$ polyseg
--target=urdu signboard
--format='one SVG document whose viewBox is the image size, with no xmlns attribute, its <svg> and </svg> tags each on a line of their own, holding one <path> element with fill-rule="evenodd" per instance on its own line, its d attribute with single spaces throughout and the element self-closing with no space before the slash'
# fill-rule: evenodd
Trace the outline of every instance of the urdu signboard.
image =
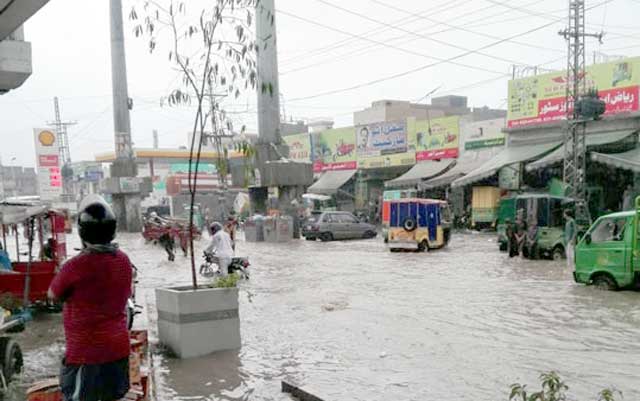
<svg viewBox="0 0 640 401">
<path fill-rule="evenodd" d="M 567 80 L 566 72 L 560 71 L 510 81 L 508 92 L 508 107 L 507 128 L 517 128 L 559 121 L 566 119 L 567 107 L 565 99 Z M 586 72 L 586 88 L 597 88 L 601 99 L 605 101 L 606 107 L 605 116 L 639 111 L 640 85 L 640 56 L 603 64 L 598 64 L 587 67 Z"/>
</svg>

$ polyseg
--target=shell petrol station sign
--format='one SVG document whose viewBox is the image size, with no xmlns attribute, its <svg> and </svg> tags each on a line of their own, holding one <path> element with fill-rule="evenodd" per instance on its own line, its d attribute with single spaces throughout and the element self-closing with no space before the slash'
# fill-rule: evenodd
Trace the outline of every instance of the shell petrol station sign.
<svg viewBox="0 0 640 401">
<path fill-rule="evenodd" d="M 567 110 L 566 95 L 567 76 L 565 71 L 560 71 L 509 81 L 507 128 L 517 128 L 560 121 L 566 119 Z M 639 111 L 640 79 L 640 57 L 619 60 L 614 62 L 589 66 L 586 70 L 586 88 L 597 88 L 600 98 L 605 101 L 606 107 L 605 116 Z"/>
<path fill-rule="evenodd" d="M 57 200 L 62 193 L 62 180 L 58 141 L 57 135 L 49 129 L 34 129 L 34 134 L 36 157 L 37 172 L 40 198 L 44 201 Z"/>
</svg>

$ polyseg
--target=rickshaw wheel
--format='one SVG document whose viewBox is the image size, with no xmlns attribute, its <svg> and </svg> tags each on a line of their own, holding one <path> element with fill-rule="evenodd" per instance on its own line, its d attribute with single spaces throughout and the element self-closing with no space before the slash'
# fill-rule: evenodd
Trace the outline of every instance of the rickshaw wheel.
<svg viewBox="0 0 640 401">
<path fill-rule="evenodd" d="M 10 382 L 14 375 L 21 373 L 23 365 L 23 356 L 20 347 L 14 340 L 8 337 L 0 337 L 0 368 L 7 382 Z"/>
<path fill-rule="evenodd" d="M 614 291 L 618 289 L 618 287 L 614 279 L 609 276 L 605 274 L 601 274 L 593 278 L 592 282 L 595 288 L 600 290 L 609 291 Z"/>
<path fill-rule="evenodd" d="M 427 240 L 422 240 L 424 241 L 421 241 L 418 247 L 418 251 L 420 252 L 424 252 L 429 251 L 429 245 Z"/>
</svg>

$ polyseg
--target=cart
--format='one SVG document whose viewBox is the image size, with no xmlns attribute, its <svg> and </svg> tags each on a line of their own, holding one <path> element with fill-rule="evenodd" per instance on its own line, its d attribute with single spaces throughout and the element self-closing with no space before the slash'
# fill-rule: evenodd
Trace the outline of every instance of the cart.
<svg viewBox="0 0 640 401">
<path fill-rule="evenodd" d="M 189 225 L 188 221 L 176 219 L 170 219 L 158 217 L 150 218 L 145 221 L 142 234 L 146 241 L 149 242 L 158 243 L 162 237 L 168 236 L 170 238 L 179 243 L 181 248 L 186 256 L 189 245 Z M 194 240 L 198 240 L 201 236 L 201 232 L 194 224 L 191 228 Z"/>
<path fill-rule="evenodd" d="M 0 227 L 3 249 L 7 251 L 9 246 L 15 246 L 14 257 L 11 261 L 11 270 L 0 269 L 0 295 L 13 297 L 22 301 L 22 307 L 26 308 L 36 305 L 45 305 L 50 306 L 47 296 L 48 289 L 54 277 L 67 257 L 65 231 L 65 216 L 63 212 L 51 209 L 44 205 L 36 203 L 15 203 L 1 202 L 0 207 Z M 21 236 L 23 241 L 27 241 L 27 251 L 21 250 Z M 34 253 L 34 243 L 39 244 L 37 256 Z M 14 245 L 9 244 L 14 241 Z"/>
</svg>

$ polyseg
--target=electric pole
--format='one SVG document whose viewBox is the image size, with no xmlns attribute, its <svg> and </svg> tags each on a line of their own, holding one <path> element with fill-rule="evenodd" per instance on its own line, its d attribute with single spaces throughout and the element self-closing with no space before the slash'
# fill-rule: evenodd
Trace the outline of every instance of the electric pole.
<svg viewBox="0 0 640 401">
<path fill-rule="evenodd" d="M 70 166 L 71 160 L 68 136 L 68 127 L 78 124 L 76 121 L 62 121 L 58 96 L 54 98 L 54 112 L 55 120 L 47 122 L 48 125 L 54 128 L 58 139 L 59 147 L 59 156 L 61 169 L 61 173 L 63 181 L 63 200 L 68 201 L 73 192 L 72 185 L 73 175 L 73 171 Z"/>
<path fill-rule="evenodd" d="M 569 27 L 559 33 L 568 41 L 567 75 L 566 84 L 566 106 L 568 126 L 564 142 L 565 155 L 564 160 L 564 181 L 567 188 L 566 196 L 575 200 L 576 221 L 582 225 L 589 225 L 591 220 L 587 202 L 586 179 L 586 159 L 587 155 L 586 136 L 586 120 L 577 106 L 581 97 L 586 95 L 586 77 L 585 40 L 586 36 L 602 39 L 603 33 L 593 34 L 585 34 L 585 0 L 569 0 Z"/>
</svg>

